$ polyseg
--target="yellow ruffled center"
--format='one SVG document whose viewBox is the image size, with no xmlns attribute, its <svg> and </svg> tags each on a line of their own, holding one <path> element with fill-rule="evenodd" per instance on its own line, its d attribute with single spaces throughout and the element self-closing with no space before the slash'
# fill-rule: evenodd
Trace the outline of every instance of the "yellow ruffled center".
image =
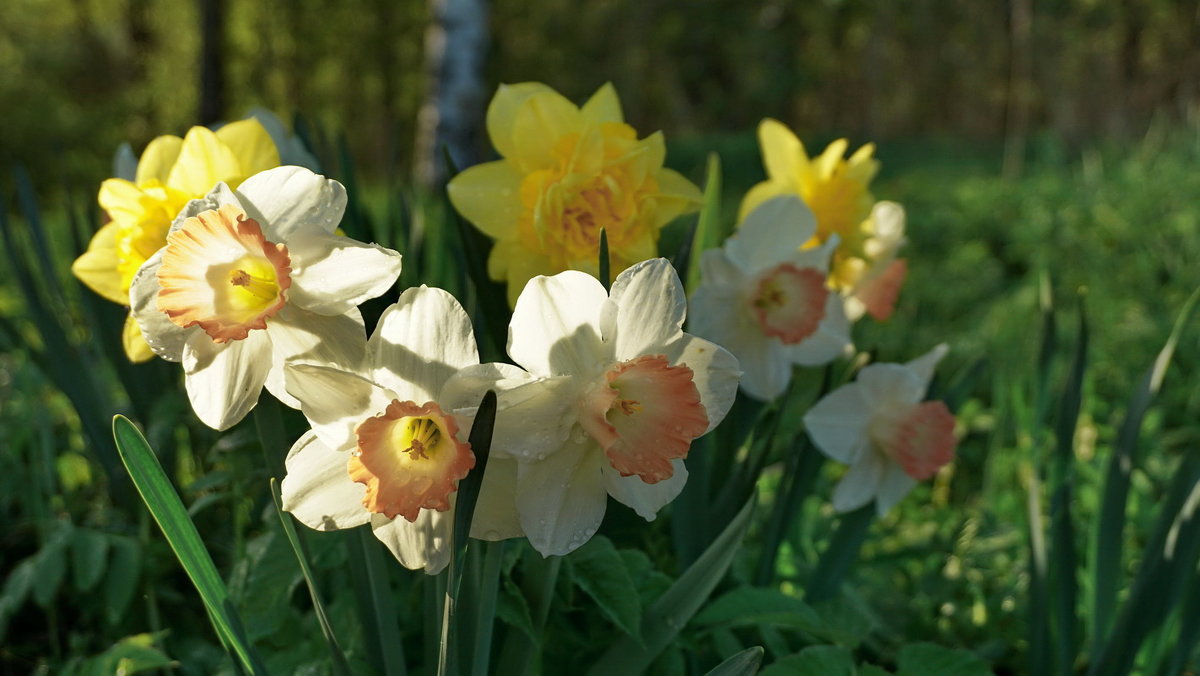
<svg viewBox="0 0 1200 676">
<path fill-rule="evenodd" d="M 469 443 L 457 441 L 458 427 L 454 416 L 445 412 L 433 401 L 420 406 L 411 401 L 393 400 L 382 414 L 366 419 L 356 427 L 357 447 L 347 465 L 351 479 L 368 487 L 362 504 L 369 511 L 393 518 L 401 515 L 412 523 L 423 508 L 445 511 L 450 508 L 449 496 L 474 465 L 475 459 Z"/>
<path fill-rule="evenodd" d="M 653 196 L 660 189 L 653 175 L 660 167 L 648 167 L 633 128 L 623 123 L 602 123 L 582 132 L 563 135 L 555 146 L 555 161 L 552 167 L 531 172 L 522 179 L 520 194 L 522 209 L 519 219 L 519 239 L 523 247 L 547 257 L 554 269 L 575 268 L 592 269 L 596 266 L 601 228 L 606 231 L 614 264 L 614 274 L 635 261 L 627 260 L 626 251 L 646 237 L 656 238 L 657 233 L 653 225 Z"/>
</svg>

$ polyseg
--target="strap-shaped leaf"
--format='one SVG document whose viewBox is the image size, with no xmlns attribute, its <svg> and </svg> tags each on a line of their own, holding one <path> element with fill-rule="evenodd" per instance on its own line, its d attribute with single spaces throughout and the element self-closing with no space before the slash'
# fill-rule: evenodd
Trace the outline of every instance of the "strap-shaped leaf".
<svg viewBox="0 0 1200 676">
<path fill-rule="evenodd" d="M 233 606 L 224 583 L 180 499 L 163 470 L 156 456 L 140 431 L 124 416 L 116 415 L 113 421 L 113 434 L 119 454 L 139 493 L 201 597 L 219 639 L 250 674 L 266 674 L 266 668 L 250 643 L 240 618 Z"/>
</svg>

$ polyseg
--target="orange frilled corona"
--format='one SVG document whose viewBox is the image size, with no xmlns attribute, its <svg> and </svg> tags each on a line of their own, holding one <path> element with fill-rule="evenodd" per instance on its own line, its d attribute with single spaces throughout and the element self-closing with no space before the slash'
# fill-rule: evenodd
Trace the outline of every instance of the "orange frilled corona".
<svg viewBox="0 0 1200 676">
<path fill-rule="evenodd" d="M 693 379 L 694 372 L 685 365 L 672 366 L 664 355 L 644 355 L 634 359 L 616 364 L 605 373 L 604 379 L 585 400 L 586 413 L 580 420 L 582 426 L 602 447 L 612 467 L 623 476 L 637 475 L 645 482 L 651 484 L 670 478 L 675 470 L 670 461 L 686 457 L 692 440 L 704 433 L 708 426 L 708 417 Z"/>
<path fill-rule="evenodd" d="M 198 325 L 217 343 L 245 339 L 251 330 L 266 328 L 266 321 L 286 304 L 286 292 L 291 284 L 291 262 L 285 245 L 267 241 L 259 224 L 235 205 L 226 205 L 217 210 L 208 210 L 185 220 L 181 227 L 169 234 L 158 277 L 161 287 L 157 299 L 158 309 L 168 315 L 172 322 L 184 328 Z"/>
<path fill-rule="evenodd" d="M 368 487 L 362 504 L 368 511 L 394 518 L 399 515 L 411 522 L 415 521 L 421 509 L 448 510 L 450 506 L 449 495 L 457 489 L 457 483 L 475 466 L 475 458 L 469 443 L 458 441 L 458 425 L 453 415 L 446 413 L 433 401 L 420 406 L 411 401 L 393 400 L 382 414 L 366 419 L 356 429 L 357 447 L 347 464 L 348 472 L 352 480 Z"/>
</svg>

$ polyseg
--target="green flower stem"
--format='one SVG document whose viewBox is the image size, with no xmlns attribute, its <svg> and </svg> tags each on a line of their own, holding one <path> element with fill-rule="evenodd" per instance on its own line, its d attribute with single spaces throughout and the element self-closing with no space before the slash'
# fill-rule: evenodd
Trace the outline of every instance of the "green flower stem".
<svg viewBox="0 0 1200 676">
<path fill-rule="evenodd" d="M 500 576 L 506 542 L 498 541 L 485 544 L 485 557 L 483 574 L 478 596 L 476 629 L 471 673 L 475 676 L 487 676 L 489 664 Z"/>
</svg>

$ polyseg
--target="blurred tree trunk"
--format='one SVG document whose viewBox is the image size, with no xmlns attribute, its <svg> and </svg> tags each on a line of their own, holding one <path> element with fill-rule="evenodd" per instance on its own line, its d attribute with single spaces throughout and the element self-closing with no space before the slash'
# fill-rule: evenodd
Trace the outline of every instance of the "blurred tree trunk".
<svg viewBox="0 0 1200 676">
<path fill-rule="evenodd" d="M 1032 9 L 1030 0 L 1010 0 L 1010 41 L 1009 76 L 1002 175 L 1007 178 L 1017 178 L 1022 171 L 1028 133 L 1032 77 Z"/>
<path fill-rule="evenodd" d="M 224 0 L 198 0 L 201 31 L 200 95 L 198 109 L 199 124 L 210 125 L 217 122 L 222 118 L 225 106 L 224 95 L 224 77 L 225 65 L 224 42 Z"/>
<path fill-rule="evenodd" d="M 444 146 L 458 167 L 467 167 L 477 162 L 484 103 L 486 95 L 483 80 L 483 64 L 488 45 L 488 8 L 486 0 L 429 0 L 433 19 L 425 34 L 425 98 L 418 116 L 415 144 L 414 173 L 419 185 L 430 190 L 444 182 L 447 172 L 441 152 Z"/>
</svg>

